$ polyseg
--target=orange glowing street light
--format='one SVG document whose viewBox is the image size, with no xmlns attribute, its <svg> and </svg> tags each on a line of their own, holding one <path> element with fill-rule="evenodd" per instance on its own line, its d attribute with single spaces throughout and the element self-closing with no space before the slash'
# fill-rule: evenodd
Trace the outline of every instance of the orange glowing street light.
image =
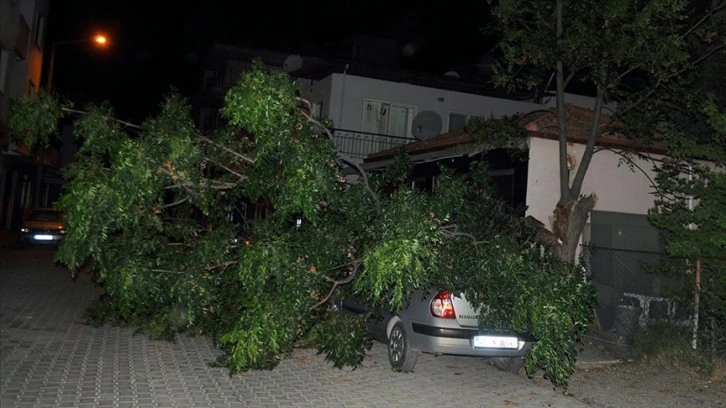
<svg viewBox="0 0 726 408">
<path fill-rule="evenodd" d="M 54 65 L 56 49 L 57 46 L 62 45 L 75 44 L 80 43 L 91 42 L 95 43 L 99 47 L 106 47 L 108 44 L 108 38 L 103 34 L 97 34 L 91 38 L 87 38 L 75 40 L 54 42 L 51 47 L 51 53 L 49 63 L 48 78 L 46 86 L 47 92 L 50 93 L 52 88 L 53 75 L 54 71 Z"/>
<path fill-rule="evenodd" d="M 108 41 L 106 36 L 102 34 L 98 34 L 93 37 L 93 41 L 97 44 L 101 46 L 105 46 L 107 44 L 107 40 Z"/>
</svg>

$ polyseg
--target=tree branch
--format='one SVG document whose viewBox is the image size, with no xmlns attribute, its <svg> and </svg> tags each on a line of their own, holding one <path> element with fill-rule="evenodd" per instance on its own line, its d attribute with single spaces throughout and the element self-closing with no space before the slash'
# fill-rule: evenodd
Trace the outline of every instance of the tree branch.
<svg viewBox="0 0 726 408">
<path fill-rule="evenodd" d="M 354 168 L 363 181 L 365 187 L 376 204 L 376 208 L 379 208 L 379 200 L 377 195 L 373 189 L 370 186 L 367 173 L 360 165 L 347 155 L 337 151 L 336 148 L 336 154 L 338 158 L 350 166 Z M 333 134 L 330 132 L 329 128 L 320 122 L 307 112 L 303 110 L 301 112 L 303 116 L 317 128 L 326 135 L 329 141 L 334 144 L 335 143 Z M 301 101 L 309 105 L 309 102 L 301 98 L 297 98 Z"/>
<path fill-rule="evenodd" d="M 239 153 L 220 144 L 204 136 L 198 135 L 198 139 L 203 142 L 210 144 L 221 149 L 226 152 L 231 154 L 250 164 L 255 164 L 255 160 Z"/>
<path fill-rule="evenodd" d="M 351 271 L 345 278 L 341 280 L 336 280 L 323 275 L 323 278 L 325 281 L 333 283 L 328 293 L 318 302 L 309 308 L 311 311 L 319 307 L 327 302 L 331 298 L 337 287 L 349 283 L 354 279 L 361 264 L 361 260 L 357 259 L 350 263 L 353 267 Z"/>
<path fill-rule="evenodd" d="M 609 151 L 619 156 L 624 160 L 627 161 L 630 166 L 634 167 L 639 170 L 641 174 L 645 176 L 648 180 L 651 186 L 655 189 L 657 194 L 660 195 L 662 194 L 656 182 L 646 173 L 644 169 L 637 164 L 625 153 L 621 150 L 618 150 L 610 148 L 600 148 L 593 152 L 593 154 L 602 151 Z M 652 161 L 655 167 L 656 160 L 651 157 L 647 155 L 640 154 L 634 153 L 638 155 L 636 156 Z"/>
<path fill-rule="evenodd" d="M 576 75 L 577 69 L 571 69 L 568 74 L 566 78 L 564 80 L 564 87 L 566 88 L 574 77 Z"/>
<path fill-rule="evenodd" d="M 713 3 L 709 2 L 709 6 L 712 6 L 708 13 L 703 16 L 690 28 L 680 37 L 685 38 L 691 34 L 699 27 L 707 21 L 715 16 L 719 12 L 726 7 L 726 3 L 722 2 L 715 7 L 712 7 Z"/>
<path fill-rule="evenodd" d="M 112 117 L 110 117 L 106 115 L 103 116 L 108 120 L 111 120 L 115 122 L 123 125 L 127 127 L 131 127 L 137 130 L 142 130 L 141 126 Z M 87 115 L 89 113 L 86 111 L 84 111 L 67 108 L 61 108 L 63 112 L 64 111 L 70 113 L 74 113 L 83 115 Z"/>
<path fill-rule="evenodd" d="M 184 198 L 172 203 L 162 205 L 160 208 L 160 209 L 164 209 L 173 207 L 181 204 L 185 202 L 189 201 L 189 197 L 186 197 Z"/>
<path fill-rule="evenodd" d="M 249 177 L 243 174 L 239 173 L 220 163 L 216 161 L 209 158 L 205 159 L 208 160 L 226 171 L 234 175 L 240 179 L 240 181 L 244 181 L 248 179 Z"/>
<path fill-rule="evenodd" d="M 149 271 L 153 272 L 166 273 L 171 274 L 175 274 L 180 275 L 184 273 L 183 271 L 179 271 L 169 270 L 159 269 L 153 268 Z"/>
<path fill-rule="evenodd" d="M 653 94 L 660 89 L 661 84 L 673 78 L 681 75 L 688 69 L 698 64 L 712 56 L 713 54 L 726 47 L 726 44 L 722 44 L 710 50 L 692 62 L 688 65 L 673 73 L 672 73 L 665 78 L 656 82 L 653 87 L 644 94 L 637 100 L 632 103 L 625 109 L 619 112 L 621 115 L 626 113 L 632 109 L 638 106 L 642 103 L 650 99 Z"/>
<path fill-rule="evenodd" d="M 441 229 L 443 234 L 448 238 L 453 239 L 459 237 L 466 237 L 470 239 L 472 245 L 476 246 L 480 244 L 487 242 L 485 241 L 479 241 L 473 234 L 462 232 L 458 230 L 458 225 L 454 224 L 450 224 L 452 225 L 442 226 Z"/>
<path fill-rule="evenodd" d="M 601 134 L 600 131 L 600 121 L 602 114 L 602 108 L 605 95 L 605 88 L 602 86 L 597 86 L 597 94 L 595 102 L 593 119 L 585 149 L 583 153 L 581 162 L 577 169 L 570 192 L 572 194 L 570 198 L 573 198 L 580 195 L 584 178 L 591 162 L 594 150 L 595 144 Z"/>
</svg>

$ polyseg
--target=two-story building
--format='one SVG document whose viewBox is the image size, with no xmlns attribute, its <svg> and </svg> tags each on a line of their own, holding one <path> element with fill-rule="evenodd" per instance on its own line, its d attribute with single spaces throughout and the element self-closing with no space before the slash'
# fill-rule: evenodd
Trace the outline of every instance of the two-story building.
<svg viewBox="0 0 726 408">
<path fill-rule="evenodd" d="M 257 50 L 218 44 L 210 51 L 203 73 L 202 94 L 196 109 L 201 129 L 215 128 L 219 120 L 216 114 L 225 91 L 239 80 L 243 71 L 250 68 L 253 60 L 259 58 L 268 65 L 285 70 L 298 81 L 303 99 L 310 101 L 314 115 L 331 120 L 337 150 L 359 162 L 364 168 L 374 171 L 387 165 L 398 148 L 405 146 L 417 167 L 412 183 L 433 183 L 436 176 L 436 164 L 441 163 L 464 170 L 471 160 L 485 158 L 503 195 L 512 205 L 525 205 L 527 215 L 535 218 L 550 228 L 554 209 L 559 198 L 559 144 L 551 110 L 554 101 L 546 99 L 535 103 L 532 98 L 507 96 L 488 86 L 486 73 L 469 77 L 453 71 L 436 75 L 367 64 L 363 61 L 349 58 L 326 58 Z M 600 296 L 598 315 L 602 329 L 622 329 L 630 323 L 634 312 L 641 321 L 653 317 L 674 317 L 675 311 L 672 301 L 658 297 L 662 289 L 679 283 L 646 272 L 641 263 L 657 264 L 661 249 L 658 231 L 648 223 L 647 214 L 654 202 L 654 170 L 652 161 L 636 157 L 632 163 L 623 163 L 623 153 L 632 147 L 617 138 L 602 139 L 583 184 L 583 194 L 595 192 L 599 198 L 581 239 L 582 244 L 598 247 L 587 259 Z M 528 114 L 523 125 L 531 133 L 526 142 L 524 159 L 513 159 L 497 151 L 489 151 L 475 144 L 463 128 L 470 118 L 511 116 L 517 114 Z M 567 109 L 571 129 L 578 129 L 591 118 L 592 97 L 567 94 Z M 568 151 L 572 158 L 573 173 L 581 161 L 585 143 L 583 130 L 571 132 Z M 652 150 L 647 153 L 658 159 L 664 151 Z"/>
<path fill-rule="evenodd" d="M 311 103 L 313 114 L 333 121 L 337 150 L 361 162 L 368 154 L 413 141 L 420 137 L 426 137 L 463 129 L 468 120 L 473 116 L 497 117 L 541 109 L 541 105 L 507 97 L 487 84 L 487 77 L 481 74 L 465 76 L 453 71 L 437 75 L 372 64 L 352 58 L 305 56 L 219 44 L 215 44 L 207 55 L 202 71 L 201 94 L 194 104 L 199 126 L 203 130 L 217 128 L 220 120 L 216 114 L 222 103 L 224 93 L 241 78 L 242 73 L 251 67 L 253 59 L 260 59 L 267 65 L 285 70 L 298 81 L 303 97 Z M 415 118 L 422 113 L 424 117 L 414 126 Z"/>
<path fill-rule="evenodd" d="M 0 230 L 12 229 L 18 226 L 26 212 L 36 205 L 47 206 L 60 191 L 60 181 L 57 172 L 47 171 L 38 177 L 39 160 L 43 160 L 43 165 L 47 170 L 57 163 L 58 151 L 50 148 L 42 152 L 32 152 L 24 144 L 11 141 L 8 126 L 9 111 L 13 101 L 22 95 L 36 95 L 42 86 L 41 79 L 43 68 L 43 50 L 45 42 L 49 0 L 2 0 L 0 4 Z"/>
</svg>

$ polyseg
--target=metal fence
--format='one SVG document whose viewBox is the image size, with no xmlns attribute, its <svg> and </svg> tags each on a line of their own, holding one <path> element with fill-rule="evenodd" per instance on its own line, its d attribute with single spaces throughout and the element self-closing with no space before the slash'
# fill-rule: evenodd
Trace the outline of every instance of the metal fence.
<svg viewBox="0 0 726 408">
<path fill-rule="evenodd" d="M 340 129 L 335 129 L 333 135 L 335 146 L 337 151 L 344 154 L 353 159 L 362 161 L 370 154 L 386 150 L 416 141 L 417 139 L 394 136 Z"/>
<path fill-rule="evenodd" d="M 628 335 L 637 327 L 644 327 L 651 321 L 666 320 L 679 324 L 690 325 L 689 311 L 672 297 L 663 294 L 681 294 L 684 289 L 684 278 L 658 273 L 658 266 L 666 255 L 662 253 L 616 249 L 590 246 L 585 249 L 589 272 L 598 294 L 598 304 L 596 313 L 600 329 L 612 331 L 622 335 Z"/>
</svg>

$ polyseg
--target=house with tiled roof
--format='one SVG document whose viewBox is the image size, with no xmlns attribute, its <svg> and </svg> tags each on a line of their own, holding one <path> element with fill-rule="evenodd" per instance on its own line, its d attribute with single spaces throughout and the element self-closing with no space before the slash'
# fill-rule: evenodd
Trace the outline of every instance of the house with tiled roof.
<svg viewBox="0 0 726 408">
<path fill-rule="evenodd" d="M 583 184 L 582 194 L 596 193 L 598 199 L 581 238 L 587 264 L 599 294 L 598 318 L 602 329 L 626 331 L 632 320 L 641 321 L 657 317 L 675 317 L 679 312 L 673 300 L 659 296 L 664 287 L 680 287 L 681 281 L 651 274 L 644 269 L 643 264 L 657 265 L 662 251 L 659 233 L 647 220 L 647 214 L 654 204 L 654 166 L 665 154 L 664 144 L 638 146 L 623 134 L 605 133 L 599 138 Z M 472 135 L 464 130 L 440 134 L 428 140 L 419 140 L 401 147 L 369 154 L 362 165 L 373 172 L 390 164 L 398 149 L 406 150 L 417 169 L 412 180 L 418 183 L 435 183 L 437 164 L 453 166 L 464 172 L 471 160 L 487 160 L 490 171 L 504 198 L 514 205 L 525 205 L 525 215 L 539 221 L 547 230 L 552 228 L 553 212 L 560 197 L 559 154 L 559 135 L 555 108 L 545 108 L 518 115 L 518 121 L 526 131 L 526 137 L 521 146 L 525 159 L 508 158 L 502 149 L 492 149 L 477 143 Z M 592 111 L 582 106 L 568 104 L 565 109 L 568 132 L 567 148 L 571 175 L 575 173 L 580 164 L 593 120 Z M 599 122 L 603 128 L 611 123 L 609 115 L 603 115 Z"/>
<path fill-rule="evenodd" d="M 473 73 L 448 72 L 439 74 L 406 71 L 372 63 L 359 55 L 330 57 L 290 54 L 217 44 L 210 50 L 202 71 L 202 92 L 194 107 L 199 126 L 203 131 L 218 126 L 219 117 L 215 114 L 225 93 L 257 59 L 287 72 L 297 81 L 302 99 L 309 101 L 312 115 L 328 121 L 337 151 L 372 172 L 391 164 L 395 152 L 405 148 L 415 165 L 415 172 L 411 179 L 412 187 L 431 188 L 437 176 L 437 165 L 444 164 L 466 172 L 469 161 L 485 159 L 503 197 L 513 205 L 526 207 L 526 216 L 536 219 L 546 228 L 551 228 L 553 211 L 559 198 L 559 140 L 556 117 L 551 101 L 503 94 L 487 85 L 489 77 L 485 70 Z M 647 222 L 647 212 L 654 204 L 653 165 L 648 159 L 634 157 L 631 162 L 624 164 L 624 153 L 635 147 L 628 139 L 619 134 L 606 134 L 599 138 L 597 148 L 584 181 L 582 193 L 596 192 L 599 198 L 582 236 L 582 245 L 599 248 L 587 260 L 597 284 L 601 302 L 598 314 L 603 330 L 619 325 L 618 313 L 623 310 L 622 300 L 631 294 L 655 299 L 667 282 L 646 274 L 640 264 L 657 262 L 660 247 L 658 231 Z M 464 127 L 473 118 L 498 118 L 517 116 L 528 134 L 521 148 L 524 154 L 513 159 L 504 149 L 492 149 L 475 143 Z M 592 116 L 590 97 L 568 94 L 566 112 L 569 131 L 568 150 L 573 174 L 581 162 Z M 658 146 L 650 146 L 640 152 L 659 159 Z M 600 123 L 605 126 L 611 119 L 603 115 Z M 646 302 L 639 310 L 648 309 L 650 303 Z M 666 313 L 673 310 L 668 302 Z"/>
</svg>

